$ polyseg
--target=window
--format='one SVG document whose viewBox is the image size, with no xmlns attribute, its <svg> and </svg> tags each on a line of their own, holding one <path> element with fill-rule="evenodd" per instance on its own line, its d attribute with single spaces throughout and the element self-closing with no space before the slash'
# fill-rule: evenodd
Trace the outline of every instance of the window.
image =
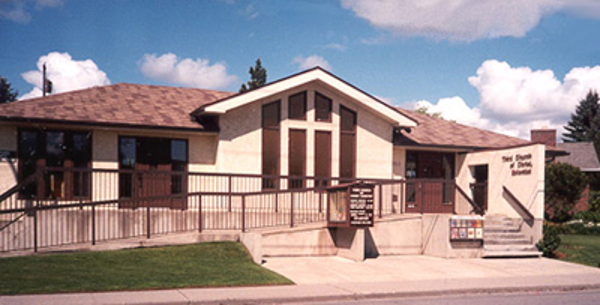
<svg viewBox="0 0 600 305">
<path fill-rule="evenodd" d="M 89 170 L 91 161 L 91 132 L 50 130 L 46 131 L 38 130 L 19 130 L 18 139 L 19 179 L 21 181 L 34 174 L 38 166 L 47 168 L 43 181 L 44 199 L 58 199 L 89 198 L 91 185 Z M 37 184 L 33 183 L 21 190 L 19 195 L 23 198 L 36 198 Z"/>
<path fill-rule="evenodd" d="M 340 177 L 345 178 L 354 178 L 355 172 L 356 134 L 356 113 L 343 106 L 340 106 Z"/>
<path fill-rule="evenodd" d="M 289 129 L 289 176 L 305 176 L 306 152 L 306 130 Z M 304 188 L 304 178 L 301 179 L 290 179 L 290 183 L 289 188 Z"/>
<path fill-rule="evenodd" d="M 317 178 L 326 178 L 331 177 L 331 133 L 327 131 L 316 131 L 315 134 L 315 163 L 314 161 L 315 169 L 314 171 L 316 179 L 315 184 L 316 187 L 329 185 L 328 180 L 324 179 L 320 180 Z"/>
<path fill-rule="evenodd" d="M 279 175 L 280 144 L 280 129 L 279 125 L 280 119 L 280 101 L 276 101 L 262 106 L 262 175 Z M 273 178 L 264 178 L 262 182 L 263 189 L 273 189 L 277 187 L 277 179 Z"/>
<path fill-rule="evenodd" d="M 318 121 L 327 122 L 331 122 L 331 120 L 332 100 L 317 92 L 315 92 L 315 110 L 316 108 L 315 116 L 315 120 Z"/>
<path fill-rule="evenodd" d="M 306 120 L 307 97 L 306 92 L 303 92 L 290 96 L 288 100 L 289 100 L 288 108 L 289 116 L 288 114 L 289 119 L 300 120 Z"/>
</svg>

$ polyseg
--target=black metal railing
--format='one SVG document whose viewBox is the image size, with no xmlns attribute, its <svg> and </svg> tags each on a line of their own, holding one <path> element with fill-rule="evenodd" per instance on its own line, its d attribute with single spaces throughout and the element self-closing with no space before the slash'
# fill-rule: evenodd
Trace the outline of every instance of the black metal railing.
<svg viewBox="0 0 600 305">
<path fill-rule="evenodd" d="M 58 168 L 39 168 L 37 172 L 0 196 L 0 252 L 31 249 L 81 243 L 86 243 L 143 236 L 149 238 L 154 235 L 178 232 L 212 230 L 230 230 L 245 231 L 260 228 L 287 226 L 291 227 L 305 223 L 324 222 L 326 218 L 327 193 L 325 187 L 340 184 L 339 178 L 323 178 L 292 176 L 269 176 L 246 174 L 202 173 L 177 171 Z M 419 180 L 357 179 L 375 185 L 375 212 L 378 217 L 407 213 L 454 213 L 455 181 L 443 180 Z M 273 187 L 265 188 L 265 179 L 272 182 Z"/>
</svg>

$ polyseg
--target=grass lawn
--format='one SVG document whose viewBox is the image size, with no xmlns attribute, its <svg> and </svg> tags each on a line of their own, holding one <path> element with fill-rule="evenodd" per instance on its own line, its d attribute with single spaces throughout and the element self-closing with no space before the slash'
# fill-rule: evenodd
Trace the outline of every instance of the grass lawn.
<svg viewBox="0 0 600 305">
<path fill-rule="evenodd" d="M 40 255 L 23 257 L 0 258 L 0 294 L 23 294 L 98 291 L 158 289 L 165 288 L 238 286 L 292 284 L 289 280 L 254 263 L 242 244 L 230 242 L 215 242 L 191 245 L 111 251 Z"/>
<path fill-rule="evenodd" d="M 557 250 L 559 258 L 566 261 L 582 264 L 594 267 L 599 267 L 600 261 L 600 236 L 596 235 L 561 235 L 561 244 Z"/>
</svg>

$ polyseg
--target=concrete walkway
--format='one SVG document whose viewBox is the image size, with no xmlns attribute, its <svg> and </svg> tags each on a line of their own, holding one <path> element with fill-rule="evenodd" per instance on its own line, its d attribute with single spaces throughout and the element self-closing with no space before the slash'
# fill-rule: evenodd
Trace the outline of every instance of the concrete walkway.
<svg viewBox="0 0 600 305">
<path fill-rule="evenodd" d="M 264 266 L 289 278 L 298 285 L 287 286 L 226 288 L 205 288 L 120 292 L 65 294 L 46 295 L 0 296 L 0 305 L 18 304 L 181 304 L 266 302 L 264 303 L 338 299 L 354 299 L 378 297 L 439 295 L 448 294 L 568 290 L 600 289 L 600 269 L 587 267 L 544 258 L 522 259 L 445 259 L 423 256 L 384 256 L 362 262 L 355 262 L 337 257 L 315 257 L 269 258 Z"/>
</svg>

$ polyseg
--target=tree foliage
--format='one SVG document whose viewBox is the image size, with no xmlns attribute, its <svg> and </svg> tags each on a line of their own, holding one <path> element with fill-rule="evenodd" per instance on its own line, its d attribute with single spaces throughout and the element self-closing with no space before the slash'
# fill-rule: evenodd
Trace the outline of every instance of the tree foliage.
<svg viewBox="0 0 600 305">
<path fill-rule="evenodd" d="M 11 102 L 16 100 L 18 95 L 18 92 L 13 90 L 11 87 L 10 83 L 8 81 L 5 77 L 0 77 L 0 103 L 6 103 Z"/>
<path fill-rule="evenodd" d="M 260 58 L 258 58 L 254 67 L 250 67 L 249 72 L 251 80 L 246 83 L 241 85 L 239 92 L 241 93 L 258 88 L 264 86 L 267 80 L 267 75 L 266 68 L 262 67 Z"/>
<path fill-rule="evenodd" d="M 436 118 L 441 118 L 441 112 L 433 112 L 433 113 L 429 111 L 429 107 L 425 106 L 421 106 L 414 110 L 417 112 L 417 113 L 427 115 Z"/>
<path fill-rule="evenodd" d="M 566 142 L 593 142 L 597 153 L 600 149 L 600 109 L 599 96 L 597 92 L 590 90 L 587 95 L 579 104 L 576 108 L 575 113 L 571 115 L 571 119 L 565 127 L 567 132 L 563 135 L 563 140 Z"/>
<path fill-rule="evenodd" d="M 587 178 L 577 167 L 564 163 L 546 164 L 545 175 L 545 204 L 547 219 L 556 222 L 563 222 L 571 219 L 573 215 L 573 209 L 582 194 L 588 183 Z"/>
</svg>

